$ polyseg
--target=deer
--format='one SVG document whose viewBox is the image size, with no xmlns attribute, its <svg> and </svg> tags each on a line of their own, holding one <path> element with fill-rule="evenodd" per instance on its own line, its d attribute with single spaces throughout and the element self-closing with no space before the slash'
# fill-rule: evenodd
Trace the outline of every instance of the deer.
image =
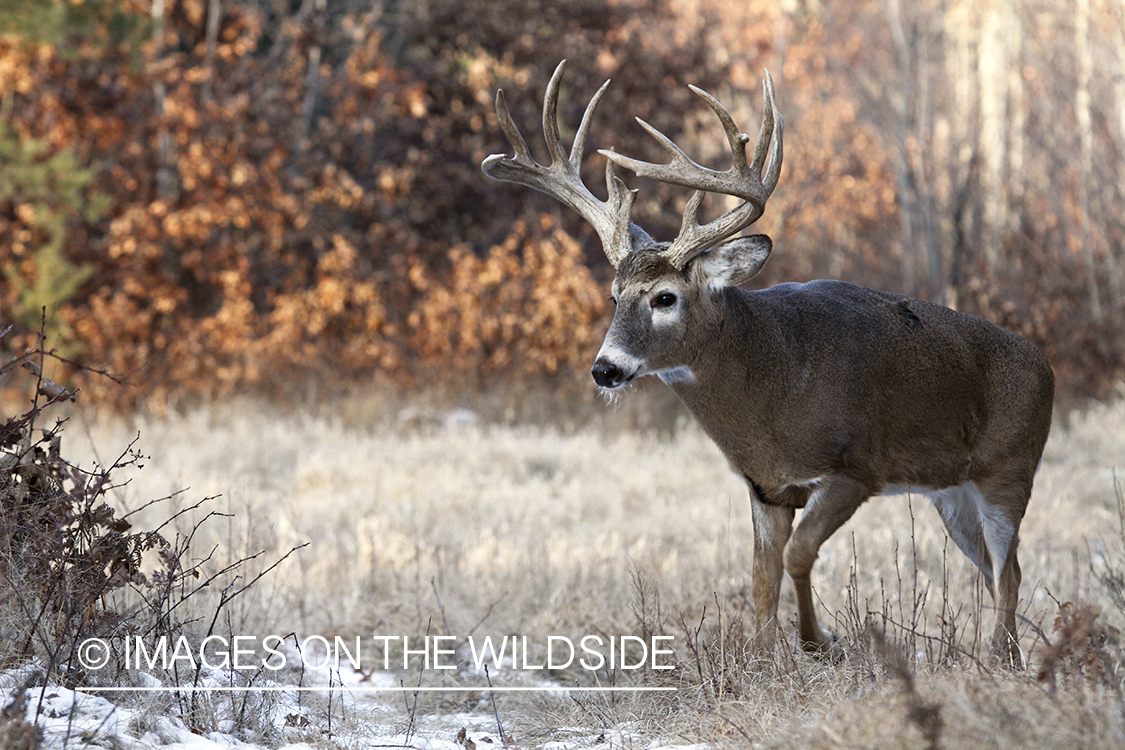
<svg viewBox="0 0 1125 750">
<path fill-rule="evenodd" d="M 609 84 L 608 79 L 589 100 L 568 155 L 561 144 L 557 110 L 565 59 L 555 69 L 544 95 L 542 126 L 551 164 L 535 162 L 499 90 L 494 101 L 498 122 L 515 153 L 489 155 L 481 165 L 486 176 L 542 191 L 575 211 L 592 226 L 615 273 L 610 290 L 616 309 L 591 371 L 598 388 L 611 394 L 641 377 L 655 375 L 673 390 L 748 487 L 754 535 L 751 590 L 757 646 L 769 650 L 783 637 L 778 615 L 780 587 L 787 572 L 796 594 L 798 643 L 803 650 L 840 659 L 839 639 L 817 622 L 810 576 L 821 545 L 873 495 L 917 493 L 931 500 L 955 544 L 982 573 L 995 606 L 990 659 L 1022 666 L 1016 623 L 1021 573 L 1017 557 L 1018 534 L 1053 418 L 1054 375 L 1046 356 L 1032 343 L 1004 327 L 934 303 L 835 280 L 783 283 L 753 292 L 739 287 L 760 272 L 774 246 L 767 234 L 738 235 L 760 219 L 781 175 L 784 129 L 769 71 L 765 71 L 763 120 L 753 154 L 747 155 L 749 140 L 720 101 L 701 89 L 689 86 L 717 115 L 729 143 L 733 164 L 722 172 L 698 164 L 661 131 L 636 118 L 668 155 L 668 163 L 644 162 L 604 148 L 607 199 L 598 199 L 581 179 L 580 169 L 594 111 Z M 680 231 L 672 241 L 656 241 L 631 219 L 636 194 L 615 172 L 615 165 L 642 177 L 693 190 L 683 209 Z M 738 205 L 701 224 L 699 206 L 709 193 L 734 197 Z"/>
</svg>

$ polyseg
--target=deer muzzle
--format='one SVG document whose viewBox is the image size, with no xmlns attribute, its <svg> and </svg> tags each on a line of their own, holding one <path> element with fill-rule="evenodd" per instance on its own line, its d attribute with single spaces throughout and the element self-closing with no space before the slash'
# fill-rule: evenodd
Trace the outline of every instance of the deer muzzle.
<svg viewBox="0 0 1125 750">
<path fill-rule="evenodd" d="M 591 370 L 593 378 L 599 387 L 612 389 L 621 386 L 629 379 L 629 375 L 622 368 L 605 358 L 600 357 L 595 363 Z"/>
</svg>

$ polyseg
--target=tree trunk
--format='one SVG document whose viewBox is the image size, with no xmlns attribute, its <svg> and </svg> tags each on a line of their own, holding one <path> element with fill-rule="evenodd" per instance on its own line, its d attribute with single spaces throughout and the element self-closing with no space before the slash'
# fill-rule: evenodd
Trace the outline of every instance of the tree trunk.
<svg viewBox="0 0 1125 750">
<path fill-rule="evenodd" d="M 1093 140 L 1091 126 L 1090 80 L 1092 76 L 1093 62 L 1089 41 L 1090 7 L 1089 0 L 1077 0 L 1075 19 L 1075 41 L 1078 72 L 1075 96 L 1076 115 L 1079 143 L 1079 167 L 1078 181 L 1082 252 L 1089 276 L 1089 302 L 1091 313 L 1095 320 L 1101 320 L 1103 313 L 1097 279 L 1097 271 L 1092 244 L 1092 236 L 1090 216 L 1089 186 L 1092 170 Z"/>
<path fill-rule="evenodd" d="M 990 270 L 996 270 L 1002 262 L 1002 230 L 1006 223 L 1006 203 L 1005 192 L 1006 140 L 1008 61 L 1005 28 L 1005 16 L 999 0 L 982 4 L 981 33 L 978 58 L 978 69 L 980 105 L 980 150 L 982 161 L 982 192 L 984 225 L 982 229 L 983 256 Z"/>
<path fill-rule="evenodd" d="M 153 25 L 153 69 L 155 73 L 153 84 L 153 91 L 155 108 L 158 114 L 157 152 L 156 156 L 157 166 L 156 176 L 158 197 L 164 200 L 173 201 L 177 190 L 176 168 L 174 144 L 168 128 L 166 106 L 166 85 L 161 77 L 162 73 L 160 64 L 164 55 L 164 32 L 165 0 L 154 0 L 151 10 Z"/>
<path fill-rule="evenodd" d="M 205 36 L 205 62 L 206 76 L 203 81 L 201 93 L 201 103 L 206 104 L 211 102 L 213 95 L 214 61 L 221 16 L 221 0 L 208 0 L 207 22 Z"/>
</svg>

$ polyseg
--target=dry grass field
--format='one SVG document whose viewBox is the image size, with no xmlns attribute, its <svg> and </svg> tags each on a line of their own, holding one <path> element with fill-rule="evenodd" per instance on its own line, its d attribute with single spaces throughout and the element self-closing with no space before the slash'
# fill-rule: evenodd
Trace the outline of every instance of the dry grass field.
<svg viewBox="0 0 1125 750">
<path fill-rule="evenodd" d="M 186 533 L 207 509 L 230 514 L 202 525 L 192 546 L 213 567 L 264 550 L 247 568 L 260 570 L 298 544 L 309 542 L 229 607 L 231 633 L 319 634 L 324 636 L 527 635 L 535 664 L 547 636 L 669 634 L 675 653 L 675 670 L 626 674 L 581 670 L 493 672 L 488 678 L 505 685 L 619 685 L 676 687 L 675 693 L 501 694 L 494 705 L 481 692 L 387 699 L 375 719 L 358 711 L 336 717 L 371 739 L 428 719 L 453 728 L 463 716 L 486 717 L 523 746 L 563 748 L 609 745 L 638 748 L 701 743 L 722 747 L 1125 747 L 1120 628 L 1125 625 L 1122 493 L 1125 486 L 1125 401 L 1057 417 L 1021 535 L 1023 647 L 1032 666 L 1017 674 L 982 663 L 990 630 L 989 596 L 924 499 L 903 496 L 872 499 L 823 549 L 813 576 L 824 619 L 838 634 L 848 655 L 836 665 L 782 647 L 764 659 L 746 650 L 752 618 L 748 597 L 752 528 L 746 490 L 711 443 L 689 420 L 666 432 L 594 425 L 574 428 L 493 426 L 458 417 L 401 420 L 392 415 L 360 419 L 362 404 L 311 413 L 283 413 L 241 401 L 168 418 L 115 422 L 76 415 L 68 427 L 71 454 L 97 455 L 140 435 L 139 449 L 152 458 L 115 495 L 123 509 L 184 489 L 182 495 L 137 514 L 142 526 L 209 495 L 220 496 L 180 519 Z M 389 684 L 484 684 L 474 672 L 416 669 L 387 676 Z M 787 582 L 781 603 L 786 632 L 793 639 L 795 604 Z M 334 744 L 309 728 L 314 745 Z"/>
</svg>

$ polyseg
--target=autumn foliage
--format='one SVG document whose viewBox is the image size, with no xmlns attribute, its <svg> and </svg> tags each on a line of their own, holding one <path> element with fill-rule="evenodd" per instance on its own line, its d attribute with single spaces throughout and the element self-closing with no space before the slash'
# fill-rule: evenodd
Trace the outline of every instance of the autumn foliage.
<svg viewBox="0 0 1125 750">
<path fill-rule="evenodd" d="M 505 87 L 514 116 L 539 154 L 537 124 L 545 80 L 560 57 L 571 60 L 560 116 L 566 138 L 599 82 L 613 78 L 594 127 L 591 144 L 658 159 L 658 152 L 629 118 L 636 114 L 675 138 L 703 162 L 722 166 L 725 145 L 712 114 L 685 87 L 693 82 L 727 101 L 744 130 L 757 130 L 761 68 L 773 67 L 786 120 L 786 169 L 762 225 L 779 247 L 761 283 L 829 276 L 947 300 L 1012 326 L 1046 348 L 1068 388 L 1091 394 L 1125 373 L 1118 307 L 1091 323 L 1085 295 L 1089 275 L 1064 237 L 1076 214 L 1074 204 L 1027 205 L 1028 220 L 1002 237 L 1004 263 L 988 263 L 986 253 L 945 258 L 942 281 L 907 275 L 896 134 L 881 127 L 868 104 L 880 89 L 856 73 L 890 60 L 893 48 L 879 22 L 885 5 L 860 3 L 835 20 L 808 9 L 784 12 L 772 2 L 430 0 L 408 3 L 308 0 L 65 0 L 47 4 L 24 0 L 0 40 L 0 251 L 0 327 L 14 326 L 3 342 L 13 349 L 32 344 L 47 310 L 47 330 L 64 357 L 127 376 L 136 387 L 125 392 L 75 373 L 91 397 L 127 406 L 253 389 L 284 394 L 304 379 L 478 388 L 495 382 L 580 382 L 605 325 L 608 269 L 590 229 L 542 195 L 485 180 L 478 167 L 485 155 L 507 149 L 491 106 L 496 88 Z M 686 194 L 668 186 L 641 184 L 635 218 L 660 239 L 674 235 Z M 591 186 L 600 182 L 600 156 L 585 164 Z M 1117 252 L 1110 226 L 1106 258 Z"/>
</svg>

